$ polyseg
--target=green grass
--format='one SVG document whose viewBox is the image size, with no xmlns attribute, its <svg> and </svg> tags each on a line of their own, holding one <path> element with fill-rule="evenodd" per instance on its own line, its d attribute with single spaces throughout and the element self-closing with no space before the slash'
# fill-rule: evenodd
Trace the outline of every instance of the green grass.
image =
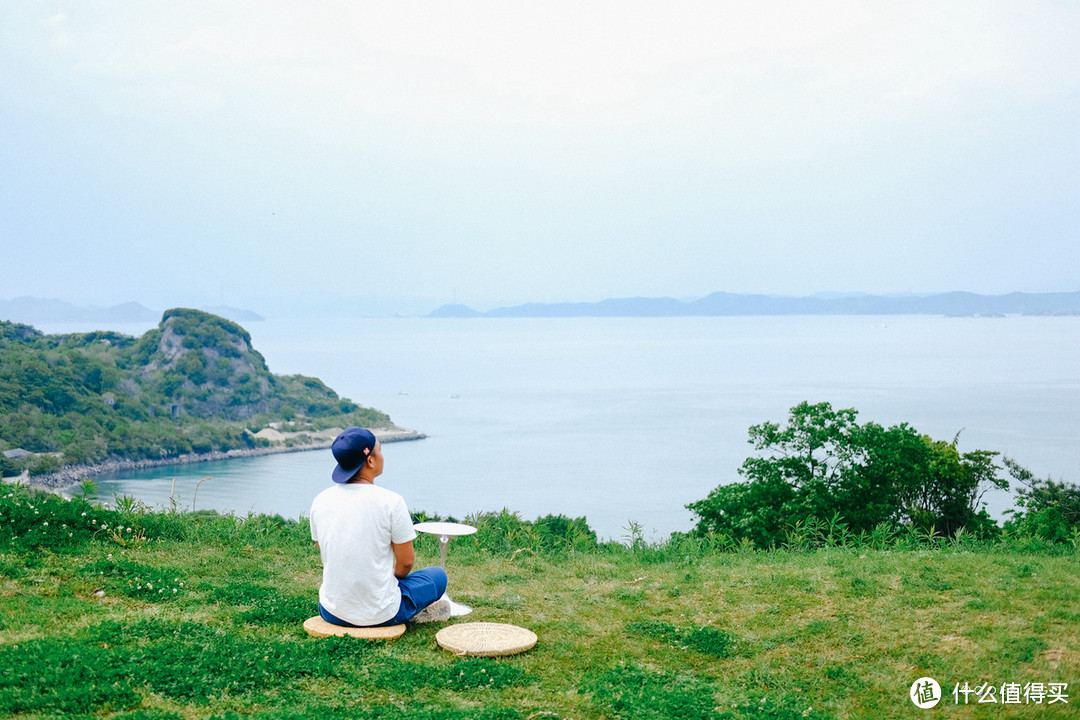
<svg viewBox="0 0 1080 720">
<path fill-rule="evenodd" d="M 3 540 L 0 555 L 0 718 L 382 718 L 540 720 L 551 718 L 905 718 L 947 712 L 949 717 L 1070 717 L 1080 701 L 1080 558 L 1072 546 L 997 544 L 900 548 L 830 547 L 795 551 L 715 550 L 687 539 L 658 544 L 591 544 L 580 538 L 546 550 L 522 540 L 516 546 L 491 528 L 451 544 L 448 559 L 452 597 L 474 607 L 474 614 L 451 622 L 487 621 L 520 624 L 540 636 L 535 649 L 508 659 L 465 659 L 439 649 L 433 637 L 442 624 L 415 626 L 393 643 L 309 638 L 300 623 L 315 613 L 320 564 L 305 524 L 274 518 L 132 512 L 119 518 L 102 513 L 93 533 Z M 953 705 L 953 685 L 1068 682 L 1069 705 Z M 910 685 L 923 675 L 938 679 L 946 697 L 936 710 L 918 711 L 907 698 Z M 81 514 L 42 499 L 29 514 L 37 524 L 54 511 L 69 519 Z M 438 561 L 438 543 L 425 535 L 418 543 L 418 567 Z M 0 502 L 0 531 L 13 513 Z M 514 525 L 504 513 L 495 524 L 504 529 Z M 123 533 L 109 532 L 121 518 Z"/>
</svg>

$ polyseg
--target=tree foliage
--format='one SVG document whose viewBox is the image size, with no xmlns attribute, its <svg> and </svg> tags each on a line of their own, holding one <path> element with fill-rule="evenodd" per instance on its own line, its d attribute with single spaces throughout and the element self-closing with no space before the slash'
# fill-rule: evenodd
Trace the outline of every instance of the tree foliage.
<svg viewBox="0 0 1080 720">
<path fill-rule="evenodd" d="M 285 419 L 296 420 L 313 429 L 349 425 L 389 426 L 388 416 L 342 398 L 316 378 L 270 374 L 263 356 L 252 348 L 250 335 L 234 322 L 197 310 L 175 309 L 167 311 L 158 327 L 137 338 L 111 332 L 45 335 L 29 326 L 0 321 L 0 450 L 22 448 L 37 455 L 29 459 L 0 461 L 4 476 L 26 468 L 39 473 L 70 463 L 99 462 L 109 458 L 143 459 L 254 446 L 255 441 L 247 430 Z"/>
<path fill-rule="evenodd" d="M 957 437 L 951 442 L 936 441 L 904 423 L 887 428 L 872 422 L 859 425 L 855 409 L 834 410 L 828 402 L 813 404 L 804 402 L 791 409 L 786 425 L 767 422 L 749 428 L 749 441 L 760 454 L 746 459 L 739 471 L 745 481 L 716 487 L 705 499 L 687 505 L 698 518 L 698 533 L 722 533 L 738 540 L 745 538 L 764 548 L 780 543 L 787 527 L 812 519 L 837 518 L 853 532 L 869 532 L 882 523 L 905 523 L 951 535 L 963 527 L 982 534 L 994 526 L 981 504 L 982 496 L 991 487 L 1008 488 L 1007 481 L 999 477 L 994 452 L 979 450 L 960 454 Z"/>
<path fill-rule="evenodd" d="M 1006 511 L 1013 516 L 1006 524 L 1006 528 L 1021 535 L 1040 537 L 1051 542 L 1061 542 L 1070 541 L 1080 535 L 1080 485 L 1055 481 L 1050 478 L 1040 479 L 1012 458 L 1004 457 L 1003 462 L 1010 475 L 1019 482 L 1015 510 Z"/>
</svg>

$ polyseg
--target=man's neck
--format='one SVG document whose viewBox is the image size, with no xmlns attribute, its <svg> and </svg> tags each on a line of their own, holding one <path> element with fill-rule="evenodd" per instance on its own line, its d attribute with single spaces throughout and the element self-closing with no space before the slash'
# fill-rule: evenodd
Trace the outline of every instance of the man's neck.
<svg viewBox="0 0 1080 720">
<path fill-rule="evenodd" d="M 347 484 L 374 484 L 374 477 L 365 477 L 360 475 L 348 481 Z"/>
</svg>

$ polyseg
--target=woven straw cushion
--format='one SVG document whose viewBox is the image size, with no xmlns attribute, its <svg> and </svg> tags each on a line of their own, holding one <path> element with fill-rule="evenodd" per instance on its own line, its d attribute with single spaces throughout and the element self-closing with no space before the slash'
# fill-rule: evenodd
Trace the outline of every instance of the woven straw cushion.
<svg viewBox="0 0 1080 720">
<path fill-rule="evenodd" d="M 327 622 L 319 616 L 314 616 L 305 621 L 303 626 L 306 632 L 313 637 L 342 636 L 348 636 L 372 640 L 390 640 L 398 638 L 405 633 L 407 627 L 403 624 L 383 627 L 344 627 L 332 624 Z"/>
<path fill-rule="evenodd" d="M 529 650 L 537 643 L 537 635 L 530 630 L 509 624 L 481 622 L 455 624 L 442 629 L 436 635 L 436 642 L 443 648 L 461 656 L 495 657 L 512 655 Z"/>
</svg>

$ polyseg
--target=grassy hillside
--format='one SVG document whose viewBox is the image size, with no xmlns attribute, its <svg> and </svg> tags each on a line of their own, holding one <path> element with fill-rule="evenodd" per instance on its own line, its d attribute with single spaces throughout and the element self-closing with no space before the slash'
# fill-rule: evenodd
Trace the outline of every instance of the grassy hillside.
<svg viewBox="0 0 1080 720">
<path fill-rule="evenodd" d="M 317 429 L 354 424 L 385 427 L 391 425 L 388 416 L 342 398 L 314 377 L 273 375 L 243 328 L 225 319 L 197 310 L 177 309 L 167 311 L 158 327 L 137 338 L 111 332 L 45 335 L 29 326 L 0 321 L 0 450 L 20 448 L 35 454 L 18 463 L 6 459 L 2 474 L 13 475 L 26 466 L 33 472 L 49 471 L 63 464 L 100 462 L 110 458 L 136 459 L 169 457 L 185 453 L 253 447 L 260 443 L 251 433 L 276 422 L 292 422 L 292 429 Z"/>
<path fill-rule="evenodd" d="M 476 610 L 451 622 L 490 621 L 518 624 L 536 631 L 540 643 L 525 655 L 498 659 L 460 659 L 438 648 L 433 637 L 442 624 L 416 626 L 391 644 L 308 638 L 300 623 L 315 612 L 320 565 L 305 523 L 260 516 L 242 518 L 201 513 L 149 512 L 127 499 L 114 511 L 14 488 L 0 499 L 0 716 L 18 718 L 374 718 L 481 719 L 602 718 L 905 718 L 947 712 L 949 717 L 1070 718 L 1080 700 L 1080 559 L 1074 546 L 1014 538 L 987 544 L 964 538 L 949 542 L 912 533 L 837 546 L 826 536 L 792 536 L 788 549 L 715 548 L 708 538 L 680 537 L 661 544 L 644 543 L 630 529 L 626 544 L 598 544 L 582 521 L 550 516 L 530 524 L 507 512 L 466 518 L 481 531 L 451 542 L 448 561 L 452 596 Z M 936 711 L 919 711 L 907 697 L 911 683 L 925 675 L 937 679 L 946 695 Z M 998 704 L 955 704 L 952 690 L 993 684 Z M 418 545 L 418 567 L 438 561 L 437 541 L 424 535 Z M 1002 705 L 1001 685 L 1029 686 L 1028 700 Z M 1067 705 L 1031 690 L 1066 682 Z"/>
</svg>

